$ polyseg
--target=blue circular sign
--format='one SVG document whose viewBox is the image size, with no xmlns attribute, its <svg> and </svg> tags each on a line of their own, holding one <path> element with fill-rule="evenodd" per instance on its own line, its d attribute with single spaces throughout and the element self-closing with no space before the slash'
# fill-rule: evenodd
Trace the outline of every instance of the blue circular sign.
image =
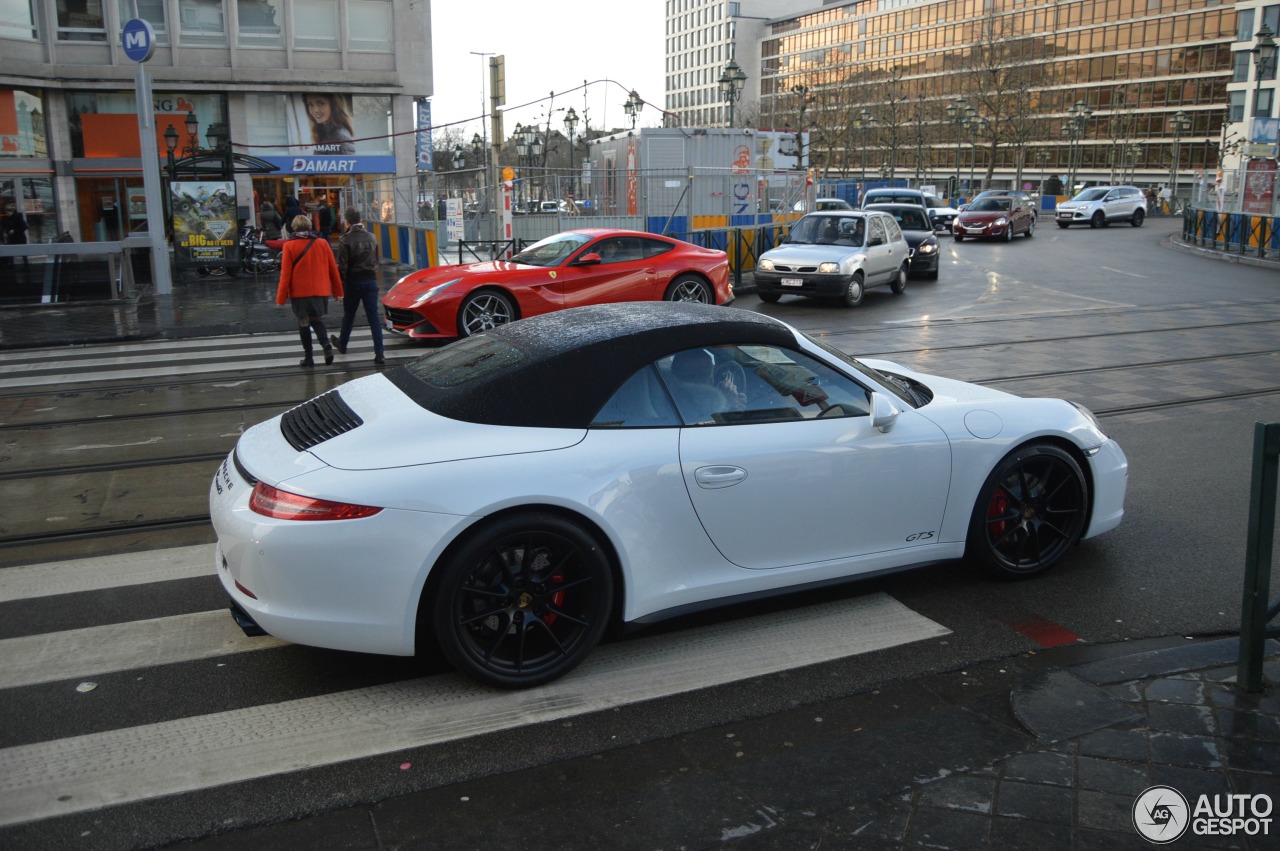
<svg viewBox="0 0 1280 851">
<path fill-rule="evenodd" d="M 154 54 L 156 41 L 154 29 L 148 21 L 140 19 L 132 19 L 125 23 L 122 32 L 122 43 L 125 54 L 132 61 L 141 63 L 149 60 Z"/>
</svg>

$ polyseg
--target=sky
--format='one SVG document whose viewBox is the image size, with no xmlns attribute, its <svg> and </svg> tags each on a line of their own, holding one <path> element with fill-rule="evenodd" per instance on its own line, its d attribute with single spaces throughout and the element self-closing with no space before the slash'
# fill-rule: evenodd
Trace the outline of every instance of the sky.
<svg viewBox="0 0 1280 851">
<path fill-rule="evenodd" d="M 469 121 L 463 138 L 481 130 L 477 119 L 488 100 L 488 57 L 472 55 L 470 51 L 500 54 L 505 57 L 506 99 L 503 116 L 505 136 L 511 136 L 517 123 L 537 123 L 545 129 L 548 109 L 552 109 L 552 128 L 564 133 L 562 109 L 572 106 L 580 118 L 578 133 L 584 129 L 584 114 L 593 129 L 613 129 L 631 126 L 622 108 L 632 88 L 648 103 L 638 116 L 637 127 L 661 126 L 660 108 L 664 100 L 664 0 L 635 0 L 625 4 L 598 0 L 436 0 L 432 4 L 433 73 L 432 120 L 435 127 L 458 121 Z M 557 94 L 553 102 L 546 100 L 553 90 Z"/>
</svg>

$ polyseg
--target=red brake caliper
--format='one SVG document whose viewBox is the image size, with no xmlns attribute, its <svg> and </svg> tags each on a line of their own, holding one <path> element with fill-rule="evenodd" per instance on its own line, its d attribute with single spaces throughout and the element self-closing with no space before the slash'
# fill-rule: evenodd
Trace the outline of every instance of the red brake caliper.
<svg viewBox="0 0 1280 851">
<path fill-rule="evenodd" d="M 1008 510 L 1008 497 L 1003 489 L 998 489 L 993 495 L 989 505 L 988 516 L 989 520 L 1003 516 Z M 1001 520 L 989 525 L 990 539 L 997 540 L 1004 534 L 1008 521 Z"/>
<path fill-rule="evenodd" d="M 565 595 L 565 591 L 560 591 L 553 594 L 551 598 L 552 603 L 557 607 L 562 606 Z M 555 585 L 561 584 L 566 580 L 562 572 L 556 572 L 549 580 L 550 584 Z M 558 617 L 554 613 L 548 612 L 541 616 L 542 620 L 549 626 L 553 624 Z"/>
</svg>

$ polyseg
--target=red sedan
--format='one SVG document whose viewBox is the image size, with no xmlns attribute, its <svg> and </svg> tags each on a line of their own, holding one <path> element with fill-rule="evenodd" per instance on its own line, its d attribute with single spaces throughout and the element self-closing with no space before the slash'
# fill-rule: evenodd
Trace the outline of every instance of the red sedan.
<svg viewBox="0 0 1280 851">
<path fill-rule="evenodd" d="M 960 213 L 953 226 L 953 232 L 956 242 L 967 238 L 994 238 L 1009 241 L 1016 235 L 1021 234 L 1028 238 L 1033 238 L 1037 215 L 1030 203 L 1019 197 L 1007 196 L 989 196 L 976 200 Z"/>
<path fill-rule="evenodd" d="M 509 259 L 424 269 L 403 277 L 382 299 L 386 328 L 416 339 L 447 339 L 463 337 L 526 317 L 587 305 L 634 301 L 689 301 L 719 305 L 733 301 L 726 253 L 658 235 L 624 230 L 586 229 L 560 233 L 535 243 Z"/>
</svg>

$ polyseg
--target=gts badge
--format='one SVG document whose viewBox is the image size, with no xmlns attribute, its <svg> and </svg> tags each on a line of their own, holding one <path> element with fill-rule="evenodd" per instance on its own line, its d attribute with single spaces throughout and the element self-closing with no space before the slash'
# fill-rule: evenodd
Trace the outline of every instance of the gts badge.
<svg viewBox="0 0 1280 851">
<path fill-rule="evenodd" d="M 934 538 L 935 532 L 933 531 L 926 531 L 914 533 L 906 537 L 906 542 L 915 542 L 924 541 Z"/>
</svg>

